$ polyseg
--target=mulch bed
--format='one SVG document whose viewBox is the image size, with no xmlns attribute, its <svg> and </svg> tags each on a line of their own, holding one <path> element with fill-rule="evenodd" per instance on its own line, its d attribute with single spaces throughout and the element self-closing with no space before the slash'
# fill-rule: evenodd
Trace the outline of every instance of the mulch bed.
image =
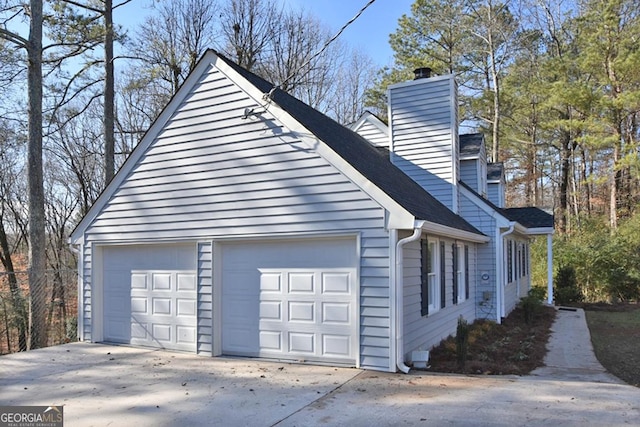
<svg viewBox="0 0 640 427">
<path fill-rule="evenodd" d="M 546 345 L 550 335 L 550 329 L 555 317 L 555 308 L 546 306 L 538 306 L 529 323 L 526 322 L 523 310 L 519 307 L 512 311 L 508 317 L 500 324 L 485 320 L 478 320 L 469 326 L 469 333 L 467 357 L 463 365 L 457 361 L 456 342 L 455 337 L 449 337 L 432 350 L 430 356 L 430 371 L 454 373 L 500 375 L 512 374 L 519 375 L 526 375 L 536 368 L 543 365 L 543 360 L 547 352 Z"/>
</svg>

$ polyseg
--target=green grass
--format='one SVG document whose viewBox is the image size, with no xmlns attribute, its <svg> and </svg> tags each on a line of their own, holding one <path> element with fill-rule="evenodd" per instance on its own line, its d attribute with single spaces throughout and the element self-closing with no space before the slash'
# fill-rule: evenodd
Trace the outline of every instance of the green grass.
<svg viewBox="0 0 640 427">
<path fill-rule="evenodd" d="M 629 384 L 640 388 L 640 304 L 626 304 L 611 306 L 601 305 L 585 306 L 586 316 L 596 356 L 602 365 L 611 373 Z"/>
</svg>

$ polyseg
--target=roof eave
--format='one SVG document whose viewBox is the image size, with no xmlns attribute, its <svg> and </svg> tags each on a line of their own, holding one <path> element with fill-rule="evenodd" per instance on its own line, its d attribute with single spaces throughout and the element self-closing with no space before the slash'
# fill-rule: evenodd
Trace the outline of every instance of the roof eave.
<svg viewBox="0 0 640 427">
<path fill-rule="evenodd" d="M 271 100 L 268 106 L 269 113 L 294 133 L 305 143 L 346 176 L 387 211 L 386 226 L 390 229 L 412 229 L 416 219 L 409 211 L 380 188 L 370 181 L 359 171 L 314 134 L 285 109 L 279 106 L 277 102 Z M 217 69 L 242 89 L 260 105 L 265 94 L 260 89 L 247 80 L 223 60 L 216 56 L 213 61 Z"/>
<path fill-rule="evenodd" d="M 421 228 L 427 233 L 432 233 L 466 241 L 477 243 L 486 243 L 490 241 L 489 237 L 483 234 L 479 234 L 459 229 L 436 223 L 425 221 Z"/>
<path fill-rule="evenodd" d="M 531 227 L 533 228 L 528 228 L 526 234 L 531 235 L 546 235 L 552 234 L 556 233 L 554 227 Z"/>
</svg>

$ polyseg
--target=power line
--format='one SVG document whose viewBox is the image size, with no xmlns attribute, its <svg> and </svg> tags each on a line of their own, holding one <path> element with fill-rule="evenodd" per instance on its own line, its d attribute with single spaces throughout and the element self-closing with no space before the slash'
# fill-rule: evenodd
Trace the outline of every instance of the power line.
<svg viewBox="0 0 640 427">
<path fill-rule="evenodd" d="M 321 49 L 314 54 L 306 61 L 299 67 L 288 76 L 285 80 L 280 83 L 275 85 L 265 97 L 266 98 L 270 99 L 274 91 L 278 88 L 280 88 L 297 74 L 301 70 L 311 63 L 313 60 L 324 52 L 332 42 L 333 42 L 343 33 L 346 28 L 359 18 L 366 9 L 376 1 L 374 0 L 369 0 L 359 11 L 358 13 L 345 24 L 342 27 L 334 36 L 327 41 Z"/>
</svg>

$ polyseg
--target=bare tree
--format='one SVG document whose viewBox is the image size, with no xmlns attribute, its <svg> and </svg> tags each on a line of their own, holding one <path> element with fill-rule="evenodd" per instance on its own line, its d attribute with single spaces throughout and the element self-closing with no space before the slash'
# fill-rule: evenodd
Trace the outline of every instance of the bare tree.
<svg viewBox="0 0 640 427">
<path fill-rule="evenodd" d="M 214 25 L 218 14 L 218 8 L 215 2 L 204 0 L 176 0 L 169 2 L 162 2 L 157 6 L 156 13 L 148 17 L 133 42 L 132 48 L 142 63 L 140 81 L 160 80 L 164 82 L 165 102 L 176 92 L 186 77 L 194 68 L 198 58 L 203 54 L 205 50 L 213 45 L 216 33 Z"/>
<path fill-rule="evenodd" d="M 223 52 L 241 66 L 251 71 L 270 54 L 269 49 L 272 45 L 273 38 L 277 36 L 282 13 L 274 0 L 228 0 L 226 6 L 222 9 L 221 20 L 221 30 L 223 38 L 220 44 Z"/>
<path fill-rule="evenodd" d="M 21 184 L 23 171 L 18 161 L 23 155 L 23 144 L 19 143 L 20 137 L 10 125 L 4 120 L 0 122 L 0 262 L 4 270 L 9 289 L 8 299 L 11 308 L 10 315 L 6 315 L 12 322 L 5 322 L 6 326 L 7 344 L 11 350 L 9 323 L 13 324 L 17 330 L 18 340 L 18 351 L 26 351 L 28 347 L 28 311 L 26 301 L 17 279 L 14 258 L 20 247 L 20 243 L 26 240 L 26 226 L 23 213 L 20 207 L 24 202 L 19 196 L 25 191 Z"/>
<path fill-rule="evenodd" d="M 31 298 L 31 328 L 30 344 L 31 348 L 38 348 L 46 345 L 46 301 L 44 293 L 40 291 L 46 280 L 45 274 L 46 260 L 45 223 L 42 159 L 43 128 L 42 123 L 42 92 L 43 80 L 42 73 L 43 51 L 42 41 L 43 37 L 43 0 L 31 0 L 25 12 L 29 19 L 29 34 L 26 39 L 16 32 L 7 29 L 6 23 L 22 14 L 22 4 L 5 5 L 2 11 L 6 14 L 5 27 L 0 28 L 0 37 L 26 52 L 27 58 L 28 112 L 28 133 L 27 160 L 29 227 L 28 233 L 29 253 L 29 283 Z"/>
<path fill-rule="evenodd" d="M 375 74 L 375 69 L 374 64 L 370 57 L 359 50 L 352 50 L 350 56 L 347 57 L 337 75 L 337 79 L 333 82 L 334 86 L 333 94 L 328 102 L 329 112 L 337 121 L 343 124 L 347 124 L 355 122 L 364 112 L 365 98 L 366 91 L 373 85 Z"/>
</svg>

